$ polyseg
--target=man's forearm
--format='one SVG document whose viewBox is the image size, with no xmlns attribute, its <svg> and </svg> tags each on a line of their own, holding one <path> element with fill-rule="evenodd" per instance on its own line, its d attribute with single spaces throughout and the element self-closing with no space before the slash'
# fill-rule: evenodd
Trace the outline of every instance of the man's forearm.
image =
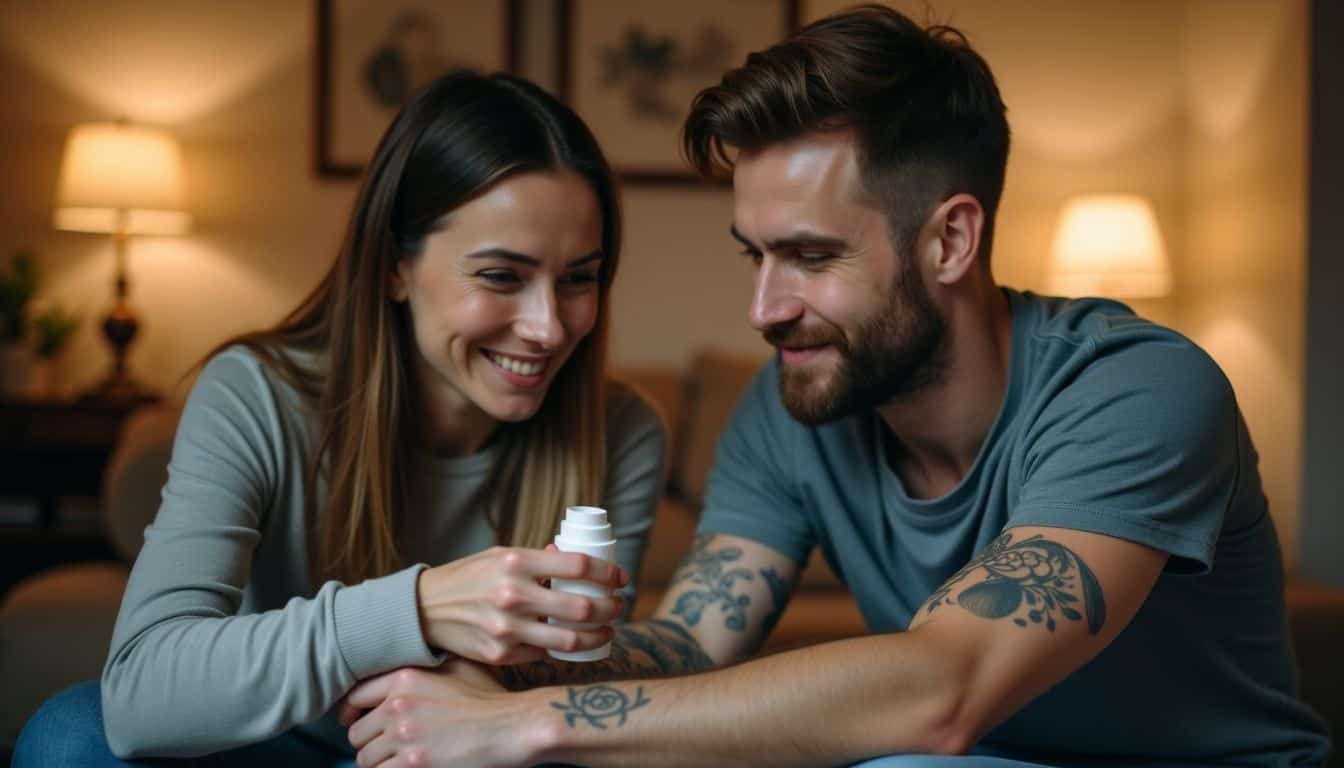
<svg viewBox="0 0 1344 768">
<path fill-rule="evenodd" d="M 497 676 L 506 687 L 516 691 L 541 686 L 572 684 L 689 674 L 710 669 L 715 665 L 683 625 L 675 620 L 650 619 L 616 626 L 609 658 L 601 661 L 577 663 L 549 659 L 529 664 L 501 668 Z"/>
<path fill-rule="evenodd" d="M 957 671 L 939 662 L 937 649 L 907 634 L 835 642 L 778 655 L 691 677 L 548 687 L 526 693 L 530 721 L 541 734 L 537 742 L 547 745 L 537 759 L 595 766 L 776 765 L 814 766 L 840 764 L 890 752 L 954 752 L 964 747 L 956 730 Z"/>
</svg>

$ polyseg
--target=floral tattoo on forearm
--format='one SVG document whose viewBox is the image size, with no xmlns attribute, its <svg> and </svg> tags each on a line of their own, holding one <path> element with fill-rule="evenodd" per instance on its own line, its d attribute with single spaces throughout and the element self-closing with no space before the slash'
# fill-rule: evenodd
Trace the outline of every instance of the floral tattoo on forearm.
<svg viewBox="0 0 1344 768">
<path fill-rule="evenodd" d="M 628 693 L 616 687 L 605 685 L 595 685 L 584 688 L 567 688 L 568 702 L 551 702 L 552 707 L 565 713 L 565 722 L 572 729 L 581 720 L 602 731 L 608 728 L 608 722 L 615 728 L 624 725 L 630 712 L 649 703 L 649 699 L 644 696 L 643 687 L 637 687 L 633 701 Z"/>
<path fill-rule="evenodd" d="M 1106 612 L 1102 590 L 1093 572 L 1076 553 L 1063 545 L 1037 535 L 1014 543 L 1012 532 L 1005 532 L 929 597 L 925 605 L 930 614 L 942 605 L 956 605 L 978 616 L 989 619 L 1010 618 L 1016 626 L 1043 625 L 1050 633 L 1056 629 L 1057 620 L 1078 621 L 1086 619 L 1089 634 L 1097 635 L 1105 624 Z M 987 572 L 988 579 L 963 589 L 958 586 L 975 571 Z"/>
</svg>

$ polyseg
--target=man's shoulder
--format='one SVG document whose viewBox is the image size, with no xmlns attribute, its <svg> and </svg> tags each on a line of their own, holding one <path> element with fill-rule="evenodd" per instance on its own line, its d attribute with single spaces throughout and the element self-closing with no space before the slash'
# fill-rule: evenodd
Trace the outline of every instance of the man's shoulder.
<svg viewBox="0 0 1344 768">
<path fill-rule="evenodd" d="M 1064 372 L 1070 380 L 1108 388 L 1130 386 L 1159 380 L 1186 379 L 1201 385 L 1221 386 L 1227 381 L 1218 365 L 1206 351 L 1179 331 L 1138 315 L 1126 305 L 1109 299 L 1047 297 L 1024 293 L 1019 300 L 1029 304 L 1036 316 L 1030 330 L 1030 374 L 1048 379 Z"/>
</svg>

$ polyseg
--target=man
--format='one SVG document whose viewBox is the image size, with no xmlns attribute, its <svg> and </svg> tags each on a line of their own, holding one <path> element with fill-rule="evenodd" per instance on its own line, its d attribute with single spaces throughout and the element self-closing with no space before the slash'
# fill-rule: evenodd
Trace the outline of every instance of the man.
<svg viewBox="0 0 1344 768">
<path fill-rule="evenodd" d="M 703 173 L 732 171 L 735 204 L 732 232 L 757 266 L 750 321 L 779 352 L 745 395 L 720 441 L 696 544 L 653 620 L 619 627 L 610 662 L 514 669 L 512 682 L 564 684 L 505 694 L 482 670 L 458 663 L 438 672 L 399 671 L 356 687 L 344 715 L 362 764 L 524 765 L 549 759 L 588 765 L 840 765 L 878 756 L 882 766 L 1153 765 L 1320 765 L 1328 751 L 1322 723 L 1295 698 L 1295 676 L 1286 634 L 1281 563 L 1250 440 L 1225 376 L 1194 344 L 1112 302 L 1046 298 L 999 288 L 990 269 L 991 240 L 1009 144 L 1004 108 L 988 66 L 954 29 L 920 27 L 888 8 L 864 7 L 821 20 L 759 55 L 696 98 L 684 132 L 688 156 Z M 854 594 L 873 634 L 745 662 L 765 639 L 812 547 L 819 546 Z"/>
</svg>

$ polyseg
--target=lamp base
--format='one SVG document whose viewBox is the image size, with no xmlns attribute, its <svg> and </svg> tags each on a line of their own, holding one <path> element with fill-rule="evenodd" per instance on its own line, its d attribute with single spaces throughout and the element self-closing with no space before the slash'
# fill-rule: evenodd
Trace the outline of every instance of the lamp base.
<svg viewBox="0 0 1344 768">
<path fill-rule="evenodd" d="M 123 372 L 112 372 L 97 384 L 79 396 L 80 401 L 86 403 L 112 403 L 125 404 L 154 402 L 160 399 L 158 395 L 145 387 Z"/>
<path fill-rule="evenodd" d="M 117 281 L 117 296 L 115 304 L 103 321 L 102 328 L 104 335 L 113 351 L 114 362 L 111 370 L 104 379 L 81 396 L 81 402 L 95 402 L 125 404 L 156 401 L 159 396 L 149 391 L 132 377 L 128 371 L 127 356 L 128 348 L 138 332 L 139 322 L 125 300 L 126 282 L 125 275 L 119 275 Z"/>
</svg>

